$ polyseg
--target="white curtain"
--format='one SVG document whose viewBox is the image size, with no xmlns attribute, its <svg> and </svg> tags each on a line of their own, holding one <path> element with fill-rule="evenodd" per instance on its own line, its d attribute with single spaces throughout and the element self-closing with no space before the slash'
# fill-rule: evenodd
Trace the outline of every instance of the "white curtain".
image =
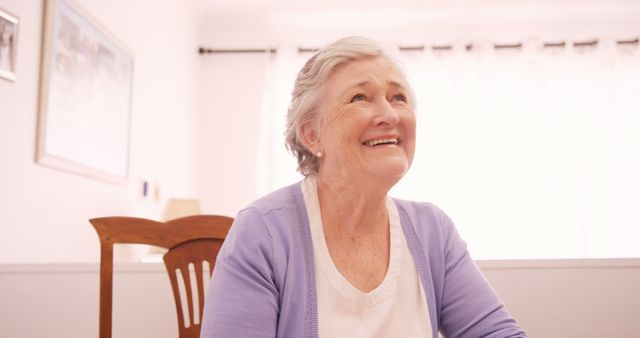
<svg viewBox="0 0 640 338">
<path fill-rule="evenodd" d="M 303 176 L 296 172 L 297 160 L 285 149 L 284 134 L 286 127 L 286 116 L 296 75 L 310 55 L 298 53 L 297 49 L 285 47 L 278 49 L 277 54 L 272 54 L 269 63 L 270 67 L 267 72 L 260 123 L 260 141 L 258 154 L 257 169 L 258 194 L 263 195 L 269 192 L 300 180 Z"/>
<path fill-rule="evenodd" d="M 452 50 L 399 53 L 405 69 L 418 98 L 418 142 L 416 156 L 411 170 L 393 190 L 392 196 L 414 200 L 434 202 L 452 217 L 475 259 L 630 257 L 640 257 L 640 85 L 640 53 L 637 45 L 619 45 L 613 40 L 600 39 L 597 46 L 542 48 L 543 41 L 525 41 L 521 49 L 494 49 L 491 43 L 475 42 L 471 51 L 460 45 L 454 45 Z M 263 139 L 268 146 L 262 160 L 260 181 L 265 192 L 299 179 L 295 172 L 295 159 L 284 151 L 282 134 L 289 97 L 295 75 L 308 55 L 279 51 L 272 64 L 263 119 Z"/>
</svg>

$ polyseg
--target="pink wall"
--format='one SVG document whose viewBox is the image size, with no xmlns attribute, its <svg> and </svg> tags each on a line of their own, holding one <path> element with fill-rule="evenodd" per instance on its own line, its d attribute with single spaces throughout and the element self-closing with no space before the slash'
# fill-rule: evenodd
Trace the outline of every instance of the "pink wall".
<svg viewBox="0 0 640 338">
<path fill-rule="evenodd" d="M 355 0 L 321 2 L 293 6 L 294 0 L 280 0 L 270 7 L 259 1 L 247 0 L 231 2 L 188 0 L 163 0 L 152 3 L 124 1 L 82 0 L 77 1 L 134 52 L 134 65 L 130 180 L 126 188 L 34 164 L 35 150 L 43 0 L 6 0 L 1 6 L 20 17 L 16 82 L 0 81 L 0 214 L 0 263 L 63 262 L 97 261 L 98 257 L 97 237 L 86 220 L 92 217 L 117 214 L 159 218 L 166 198 L 200 198 L 204 212 L 233 216 L 241 208 L 258 196 L 255 167 L 259 149 L 258 138 L 266 59 L 265 55 L 196 55 L 197 46 L 243 48 L 297 46 L 314 47 L 348 34 L 364 34 L 378 39 L 406 44 L 450 42 L 465 36 L 481 39 L 492 36 L 496 39 L 526 38 L 534 31 L 541 37 L 552 38 L 562 35 L 583 38 L 601 34 L 623 37 L 638 36 L 640 3 L 627 0 L 582 2 L 570 0 L 560 2 L 524 0 L 516 3 L 489 2 L 482 5 L 470 0 L 450 5 L 443 2 L 428 4 L 405 0 L 390 11 L 382 1 L 372 2 L 371 10 L 361 16 Z M 143 179 L 159 189 L 159 198 L 142 198 L 140 192 Z"/>
<path fill-rule="evenodd" d="M 65 262 L 94 261 L 98 259 L 98 238 L 87 220 L 92 217 L 111 215 L 130 215 L 159 218 L 164 199 L 171 197 L 195 197 L 195 151 L 196 73 L 197 61 L 195 28 L 191 20 L 195 7 L 181 0 L 154 1 L 152 16 L 147 2 L 84 0 L 77 1 L 134 52 L 134 65 L 130 167 L 130 178 L 127 186 L 123 187 L 45 167 L 35 163 L 37 112 L 43 7 L 44 0 L 9 0 L 2 2 L 2 7 L 20 18 L 17 58 L 17 78 L 15 82 L 0 80 L 0 156 L 2 163 L 0 170 L 0 263 Z M 141 197 L 141 180 L 150 180 L 159 186 L 159 199 Z"/>
</svg>

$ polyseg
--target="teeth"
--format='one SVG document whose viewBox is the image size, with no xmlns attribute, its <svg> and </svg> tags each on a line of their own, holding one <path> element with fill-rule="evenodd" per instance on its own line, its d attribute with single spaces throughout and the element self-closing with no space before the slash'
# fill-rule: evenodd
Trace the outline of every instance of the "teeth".
<svg viewBox="0 0 640 338">
<path fill-rule="evenodd" d="M 371 140 L 364 143 L 368 146 L 374 146 L 380 144 L 397 144 L 398 142 L 398 140 L 394 138 L 389 138 L 385 139 L 381 139 Z"/>
</svg>

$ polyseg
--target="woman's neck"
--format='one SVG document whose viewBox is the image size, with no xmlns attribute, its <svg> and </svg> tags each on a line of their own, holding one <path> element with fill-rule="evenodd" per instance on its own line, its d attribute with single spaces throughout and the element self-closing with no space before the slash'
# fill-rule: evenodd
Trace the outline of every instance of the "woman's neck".
<svg viewBox="0 0 640 338">
<path fill-rule="evenodd" d="M 335 227 L 341 232 L 355 235 L 359 233 L 370 233 L 380 227 L 384 228 L 388 227 L 388 219 L 386 203 L 389 187 L 375 183 L 367 183 L 357 178 L 335 177 L 328 177 L 321 173 L 316 176 L 318 193 L 323 223 L 327 227 Z"/>
</svg>

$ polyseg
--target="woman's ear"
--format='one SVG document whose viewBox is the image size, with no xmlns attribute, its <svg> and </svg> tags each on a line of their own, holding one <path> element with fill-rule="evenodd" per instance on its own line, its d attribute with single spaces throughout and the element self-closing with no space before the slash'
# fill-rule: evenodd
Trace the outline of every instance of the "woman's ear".
<svg viewBox="0 0 640 338">
<path fill-rule="evenodd" d="M 319 131 L 318 133 L 317 123 L 307 122 L 301 128 L 301 133 L 302 143 L 306 146 L 307 150 L 314 154 L 321 150 L 320 144 Z"/>
</svg>

